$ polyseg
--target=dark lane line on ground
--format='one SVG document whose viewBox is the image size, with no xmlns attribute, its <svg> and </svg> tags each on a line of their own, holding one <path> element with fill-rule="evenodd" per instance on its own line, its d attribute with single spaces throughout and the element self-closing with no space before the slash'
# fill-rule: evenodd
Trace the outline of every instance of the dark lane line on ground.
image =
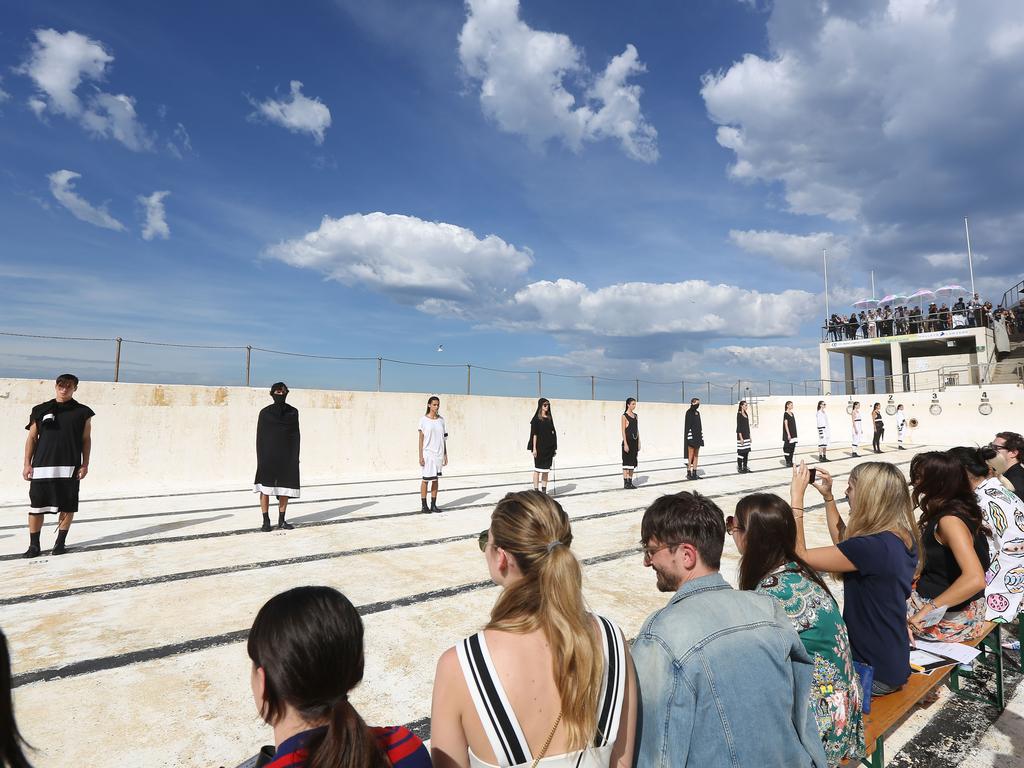
<svg viewBox="0 0 1024 768">
<path fill-rule="evenodd" d="M 81 546 L 69 547 L 63 557 L 124 548 L 220 538 L 258 533 L 259 529 L 251 527 L 241 529 L 209 532 L 196 534 L 125 541 L 90 547 Z M 332 525 L 338 525 L 359 522 L 383 520 L 422 515 L 420 510 L 379 514 L 333 520 L 320 521 L 303 524 L 303 529 Z M 620 492 L 622 488 L 615 487 L 569 493 L 563 495 L 553 494 L 554 498 L 560 499 Z M 681 490 L 688 488 L 690 484 L 698 481 L 674 480 L 654 483 L 647 482 L 639 486 L 640 489 L 673 485 L 679 485 Z M 461 511 L 490 507 L 490 502 L 449 509 L 445 511 Z M 23 557 L 19 552 L 0 556 L 0 562 L 17 560 Z M 751 470 L 748 474 L 757 474 L 767 472 L 775 472 L 786 467 Z M 725 477 L 730 475 L 703 475 L 700 480 Z M 897 466 L 902 466 L 909 463 L 909 462 L 891 462 Z M 219 511 L 223 508 L 203 511 Z M 834 475 L 839 478 L 845 473 Z M 473 490 L 469 488 L 460 490 Z"/>
<path fill-rule="evenodd" d="M 184 654 L 197 652 L 246 640 L 249 632 L 248 628 L 225 633 L 109 656 L 85 660 L 57 667 L 43 669 L 12 676 L 12 688 L 42 682 L 50 682 L 124 667 L 146 662 L 160 660 Z M 494 582 L 488 579 L 401 597 L 393 600 L 370 603 L 357 607 L 360 615 L 365 616 L 451 597 L 495 586 Z M 631 548 L 580 560 L 584 567 L 638 555 L 637 549 Z"/>
<path fill-rule="evenodd" d="M 76 528 L 84 524 L 156 517 L 163 517 L 213 512 L 255 510 L 258 505 L 254 502 L 249 504 L 219 507 L 177 510 L 98 518 L 82 518 L 76 521 Z M 418 496 L 417 491 L 414 489 L 374 495 L 337 497 L 321 499 L 295 499 L 288 504 L 290 509 L 302 504 L 332 503 L 350 501 L 372 500 L 405 496 Z M 508 487 L 509 482 L 478 486 L 455 486 L 443 488 L 446 494 L 457 492 Z M 568 476 L 560 481 L 564 482 L 604 478 L 610 476 L 604 473 L 595 475 Z M 677 470 L 682 468 L 673 466 L 642 470 L 647 474 Z M 0 526 L 0 530 L 22 530 L 25 524 Z M 703 466 L 715 467 L 731 465 L 731 460 L 710 463 Z M 611 490 L 622 490 L 616 487 Z M 5 557 L 0 557 L 1 562 Z"/>
</svg>

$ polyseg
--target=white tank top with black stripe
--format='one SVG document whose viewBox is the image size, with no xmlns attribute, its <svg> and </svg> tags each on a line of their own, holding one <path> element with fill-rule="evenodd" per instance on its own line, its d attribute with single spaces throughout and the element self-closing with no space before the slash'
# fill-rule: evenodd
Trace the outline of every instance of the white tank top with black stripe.
<svg viewBox="0 0 1024 768">
<path fill-rule="evenodd" d="M 470 749 L 469 754 L 471 768 L 514 768 L 532 765 L 534 759 L 522 730 L 512 709 L 490 656 L 483 631 L 465 639 L 456 646 L 459 661 L 477 712 L 493 752 L 498 760 L 497 766 L 479 759 Z M 609 766 L 622 715 L 626 678 L 625 649 L 621 632 L 613 622 L 594 613 L 600 627 L 605 664 L 597 713 L 597 734 L 592 745 L 585 750 L 542 758 L 539 764 L 549 768 L 605 768 Z"/>
</svg>

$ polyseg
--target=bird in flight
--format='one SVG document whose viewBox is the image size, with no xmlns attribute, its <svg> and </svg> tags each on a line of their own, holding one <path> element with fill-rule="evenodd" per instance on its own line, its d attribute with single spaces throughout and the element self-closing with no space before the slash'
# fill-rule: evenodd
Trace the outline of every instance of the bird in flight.
<svg viewBox="0 0 1024 768">
<path fill-rule="evenodd" d="M 439 344 L 436 351 L 437 352 L 439 353 L 444 351 L 444 346 L 443 344 Z"/>
</svg>

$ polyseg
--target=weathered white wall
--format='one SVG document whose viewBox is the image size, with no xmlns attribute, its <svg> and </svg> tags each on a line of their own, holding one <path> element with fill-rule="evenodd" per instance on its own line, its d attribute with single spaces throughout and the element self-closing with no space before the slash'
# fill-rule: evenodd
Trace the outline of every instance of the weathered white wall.
<svg viewBox="0 0 1024 768">
<path fill-rule="evenodd" d="M 122 496 L 143 492 L 243 487 L 251 483 L 255 469 L 255 426 L 258 410 L 271 402 L 265 389 L 82 382 L 75 398 L 96 410 L 90 475 L 83 484 L 83 497 Z M 302 440 L 302 478 L 304 484 L 368 477 L 413 477 L 417 474 L 416 425 L 425 408 L 426 394 L 292 390 L 288 401 L 300 409 Z M 535 398 L 442 395 L 442 410 L 448 429 L 451 473 L 522 468 L 525 474 L 532 465 L 526 446 Z M 969 386 L 937 394 L 944 413 L 937 417 L 929 414 L 930 393 L 912 393 L 895 396 L 922 425 L 913 433 L 913 442 L 947 444 L 988 442 L 997 430 L 1024 431 L 1024 390 L 1006 384 L 987 388 L 994 412 L 986 417 L 977 413 L 982 390 Z M 619 460 L 619 420 L 623 403 L 585 400 L 553 400 L 553 409 L 560 445 L 556 466 L 614 463 Z M 15 502 L 27 499 L 27 485 L 21 478 L 25 426 L 31 406 L 53 397 L 53 382 L 0 378 L 0 501 Z M 642 446 L 641 461 L 682 455 L 683 404 L 639 403 Z M 781 445 L 781 416 L 785 399 L 795 401 L 801 445 L 816 443 L 814 414 L 817 397 L 768 397 L 757 404 L 758 425 L 753 430 L 754 448 Z M 707 451 L 729 451 L 734 447 L 735 405 L 701 405 Z M 849 448 L 849 430 L 845 396 L 827 397 L 834 448 Z M 874 401 L 886 402 L 889 395 L 859 395 L 865 415 Z M 895 420 L 887 416 L 887 440 L 895 442 Z"/>
</svg>

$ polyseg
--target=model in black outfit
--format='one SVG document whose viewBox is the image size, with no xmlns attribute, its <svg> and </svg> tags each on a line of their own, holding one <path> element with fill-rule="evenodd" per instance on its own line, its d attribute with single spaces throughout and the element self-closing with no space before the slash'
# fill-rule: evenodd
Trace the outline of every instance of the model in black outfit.
<svg viewBox="0 0 1024 768">
<path fill-rule="evenodd" d="M 285 402 L 289 391 L 285 382 L 277 382 L 270 388 L 270 394 L 274 402 L 261 410 L 258 417 L 256 436 L 257 467 L 254 483 L 254 491 L 259 493 L 262 516 L 261 531 L 268 532 L 272 530 L 269 513 L 269 496 L 275 495 L 278 503 L 278 530 L 291 530 L 294 526 L 286 521 L 286 510 L 290 498 L 298 498 L 300 494 L 300 435 L 298 410 Z"/>
<path fill-rule="evenodd" d="M 553 458 L 557 451 L 557 435 L 553 421 L 550 403 L 546 398 L 539 398 L 536 413 L 531 421 L 531 429 L 528 449 L 532 452 L 534 459 L 533 487 L 547 493 L 548 474 L 552 466 Z"/>
<path fill-rule="evenodd" d="M 687 480 L 694 480 L 698 479 L 697 467 L 699 450 L 704 444 L 702 433 L 701 417 L 698 412 L 700 401 L 698 397 L 691 400 L 690 408 L 686 411 L 684 423 L 684 438 L 687 454 Z"/>
<path fill-rule="evenodd" d="M 634 413 L 636 402 L 635 398 L 628 398 L 625 403 L 625 409 L 620 421 L 622 440 L 622 459 L 623 481 L 625 489 L 636 489 L 632 481 L 633 475 L 638 463 L 638 456 L 640 445 L 637 417 Z"/>
<path fill-rule="evenodd" d="M 797 440 L 797 430 L 795 416 L 793 412 L 793 401 L 787 401 L 785 404 L 785 411 L 783 417 L 783 435 L 782 433 L 784 458 L 787 467 L 794 467 L 793 456 L 796 448 Z"/>
<path fill-rule="evenodd" d="M 749 455 L 751 448 L 750 426 L 747 411 L 747 404 L 745 400 L 741 400 L 738 405 L 736 424 L 737 448 L 737 469 L 738 473 L 746 473 L 750 471 L 748 465 Z"/>
<path fill-rule="evenodd" d="M 876 402 L 873 406 L 871 417 L 874 425 L 873 442 L 873 449 L 875 453 L 881 453 L 882 451 L 880 444 L 882 438 L 884 434 L 884 423 L 881 411 L 880 403 Z"/>
</svg>

